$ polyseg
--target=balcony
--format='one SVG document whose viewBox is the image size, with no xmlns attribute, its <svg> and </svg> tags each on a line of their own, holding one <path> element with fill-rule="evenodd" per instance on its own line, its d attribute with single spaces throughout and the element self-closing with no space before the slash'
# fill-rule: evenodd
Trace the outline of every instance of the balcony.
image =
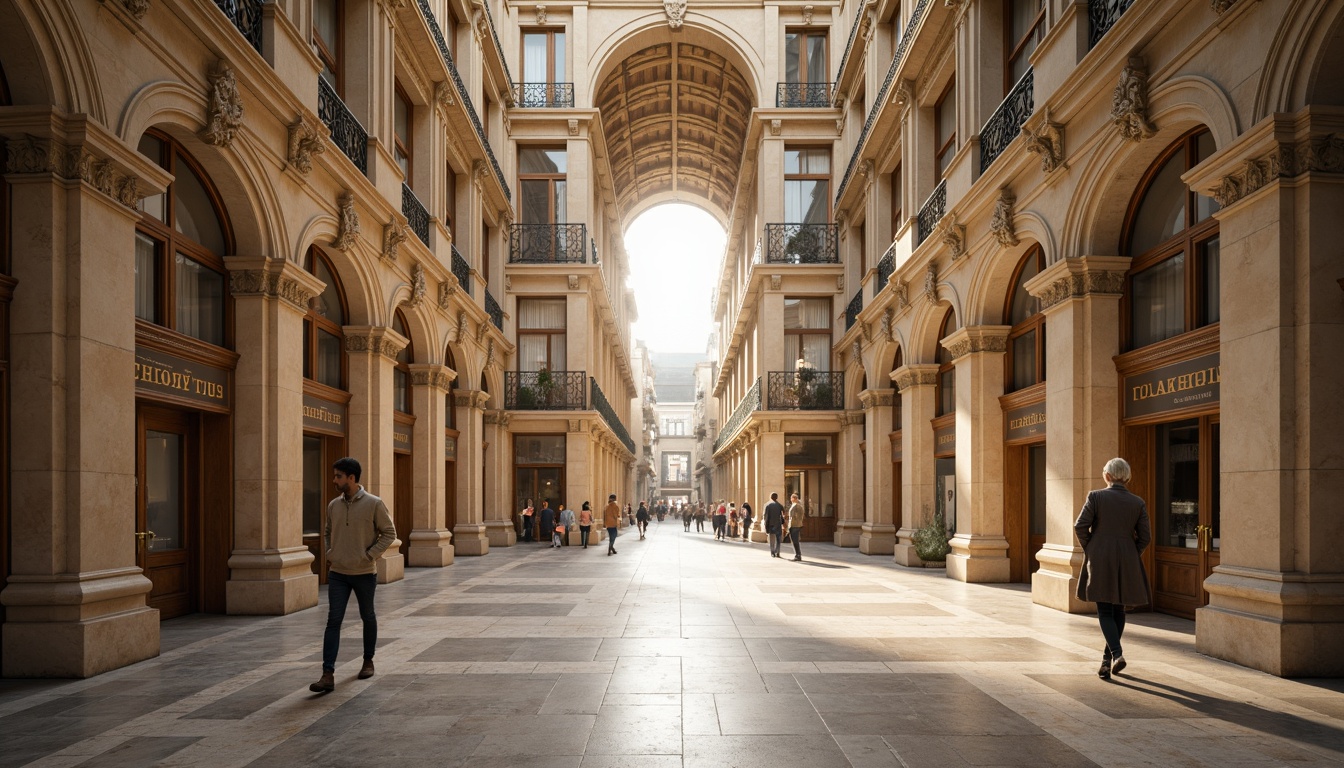
<svg viewBox="0 0 1344 768">
<path fill-rule="evenodd" d="M 937 186 L 921 208 L 917 216 L 918 240 L 917 245 L 923 243 L 934 231 L 938 223 L 946 213 L 946 180 L 942 180 Z"/>
<path fill-rule="evenodd" d="M 1022 125 L 1034 111 L 1034 70 L 1029 68 L 982 128 L 980 134 L 980 175 L 984 174 L 997 158 L 1020 133 Z"/>
<path fill-rule="evenodd" d="M 635 445 L 624 424 L 620 421 L 611 405 L 606 398 L 595 378 L 589 377 L 592 408 L 598 411 L 604 421 L 631 454 L 635 454 Z"/>
<path fill-rule="evenodd" d="M 776 107 L 781 108 L 831 108 L 831 100 L 834 89 L 832 83 L 825 82 L 815 83 L 794 83 L 782 82 L 777 84 Z"/>
<path fill-rule="evenodd" d="M 319 92 L 319 119 L 330 129 L 330 137 L 343 154 L 348 157 L 360 172 L 367 175 L 368 134 L 337 94 L 333 87 L 323 78 L 319 76 L 318 80 Z"/>
<path fill-rule="evenodd" d="M 766 225 L 766 244 L 765 249 L 766 263 L 775 264 L 838 264 L 838 224 L 804 224 L 782 223 Z"/>
<path fill-rule="evenodd" d="M 430 217 L 428 212 L 408 185 L 402 183 L 402 212 L 408 222 L 409 227 L 424 244 L 428 247 L 430 238 Z"/>
<path fill-rule="evenodd" d="M 877 265 L 874 283 L 874 298 L 887 286 L 896 268 L 895 261 L 895 243 L 893 242 Z"/>
<path fill-rule="evenodd" d="M 457 249 L 455 245 L 451 245 L 451 271 L 457 280 L 463 291 L 470 295 L 472 282 L 471 279 L 471 269 L 469 265 Z"/>
<path fill-rule="evenodd" d="M 807 367 L 794 371 L 778 371 L 768 372 L 768 385 L 766 403 L 766 410 L 842 410 L 844 397 L 844 372 L 819 372 Z"/>
<path fill-rule="evenodd" d="M 588 247 L 592 245 L 595 263 L 595 245 L 587 237 L 585 224 L 515 224 L 510 227 L 509 248 L 509 264 L 520 264 L 587 263 Z"/>
<path fill-rule="evenodd" d="M 1134 0 L 1089 0 L 1088 4 L 1089 22 L 1089 49 L 1095 47 L 1108 31 L 1113 27 L 1128 8 L 1133 4 Z"/>
<path fill-rule="evenodd" d="M 262 53 L 262 0 L 215 0 L 215 4 L 229 19 L 248 42 L 258 53 Z"/>
<path fill-rule="evenodd" d="M 505 408 L 512 410 L 585 410 L 587 406 L 585 395 L 586 371 L 551 371 L 547 370 L 528 372 L 505 371 Z"/>
<path fill-rule="evenodd" d="M 492 322 L 499 330 L 503 331 L 503 310 L 486 287 L 484 290 L 484 301 L 485 309 Z"/>
<path fill-rule="evenodd" d="M 575 103 L 574 88 L 573 83 L 543 83 L 518 83 L 514 85 L 515 91 L 515 106 L 522 108 L 573 108 Z"/>
<path fill-rule="evenodd" d="M 851 299 L 847 305 L 845 311 L 846 331 L 853 327 L 863 307 L 863 303 L 862 288 L 860 288 Z"/>
<path fill-rule="evenodd" d="M 738 404 L 720 432 L 713 445 L 713 451 L 716 452 L 733 438 L 753 412 L 761 409 L 761 381 L 758 377 Z"/>
</svg>

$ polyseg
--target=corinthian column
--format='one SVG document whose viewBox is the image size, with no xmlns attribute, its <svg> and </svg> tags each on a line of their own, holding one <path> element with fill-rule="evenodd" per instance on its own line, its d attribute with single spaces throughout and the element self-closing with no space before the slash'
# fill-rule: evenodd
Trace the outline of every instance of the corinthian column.
<svg viewBox="0 0 1344 768">
<path fill-rule="evenodd" d="M 867 437 L 865 456 L 866 509 L 858 546 L 864 554 L 894 555 L 896 527 L 892 512 L 891 491 L 893 484 L 901 482 L 901 478 L 891 478 L 891 444 L 886 435 L 892 421 L 892 410 L 895 393 L 890 389 L 863 390 L 858 396 L 864 409 Z"/>
<path fill-rule="evenodd" d="M 912 537 L 915 531 L 932 519 L 935 499 L 933 431 L 930 425 L 936 409 L 936 387 L 938 366 L 934 364 L 904 365 L 892 373 L 892 378 L 900 392 L 903 418 L 902 441 L 902 516 L 894 550 L 894 562 L 908 566 L 920 566 L 924 563 L 915 552 Z"/>
<path fill-rule="evenodd" d="M 390 510 L 394 508 L 395 495 L 393 451 L 394 406 L 393 379 L 397 355 L 409 342 L 390 328 L 346 326 L 344 330 L 350 377 L 349 433 L 350 455 L 361 461 L 362 469 L 361 484 L 371 493 L 382 498 Z M 379 583 L 397 581 L 404 577 L 404 557 L 400 552 L 401 539 L 397 539 L 384 553 L 376 565 Z"/>
<path fill-rule="evenodd" d="M 488 533 L 484 512 L 483 466 L 485 461 L 484 406 L 488 399 L 488 393 L 477 390 L 460 390 L 454 390 L 454 406 L 457 410 L 456 419 L 459 428 L 458 445 L 457 522 L 453 532 L 456 551 L 465 556 L 477 556 L 487 554 L 491 543 Z"/>
<path fill-rule="evenodd" d="M 440 567 L 452 564 L 454 556 L 452 533 L 445 528 L 445 412 L 445 395 L 455 375 L 451 370 L 440 364 L 413 364 L 409 366 L 412 384 L 413 412 L 417 415 L 413 431 L 413 493 L 412 524 L 406 556 L 408 565 L 418 567 Z"/>
</svg>

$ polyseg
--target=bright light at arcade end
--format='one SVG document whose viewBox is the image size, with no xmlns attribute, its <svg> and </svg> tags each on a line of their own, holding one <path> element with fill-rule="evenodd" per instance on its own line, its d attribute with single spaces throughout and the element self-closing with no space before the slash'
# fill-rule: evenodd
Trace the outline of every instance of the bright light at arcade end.
<svg viewBox="0 0 1344 768">
<path fill-rule="evenodd" d="M 709 298 L 717 277 L 726 241 L 726 234 L 720 224 L 704 210 L 684 203 L 670 203 L 652 208 L 639 216 L 628 228 L 624 240 L 631 266 L 630 286 L 637 296 L 639 320 L 633 326 L 633 338 L 643 340 L 650 350 L 661 352 L 704 352 L 711 329 Z"/>
</svg>

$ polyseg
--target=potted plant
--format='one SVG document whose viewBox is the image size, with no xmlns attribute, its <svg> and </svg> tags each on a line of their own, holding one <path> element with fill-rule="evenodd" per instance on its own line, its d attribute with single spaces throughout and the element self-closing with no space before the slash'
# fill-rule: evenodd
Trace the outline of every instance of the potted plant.
<svg viewBox="0 0 1344 768">
<path fill-rule="evenodd" d="M 538 371 L 536 377 L 536 385 L 538 398 L 540 402 L 547 406 L 551 405 L 554 393 L 554 387 L 555 383 L 551 372 L 548 366 L 543 365 Z"/>
<path fill-rule="evenodd" d="M 516 407 L 520 410 L 531 410 L 536 409 L 537 401 L 536 394 L 532 388 L 527 386 L 519 386 L 516 395 Z"/>
<path fill-rule="evenodd" d="M 943 514 L 937 511 L 930 522 L 916 530 L 912 536 L 912 540 L 917 556 L 924 561 L 925 567 L 944 567 L 947 555 L 950 551 L 949 539 Z"/>
</svg>

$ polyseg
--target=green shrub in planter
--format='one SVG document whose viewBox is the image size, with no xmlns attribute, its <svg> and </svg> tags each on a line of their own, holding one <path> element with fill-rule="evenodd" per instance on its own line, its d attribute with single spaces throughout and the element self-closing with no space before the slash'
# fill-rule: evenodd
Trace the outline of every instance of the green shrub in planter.
<svg viewBox="0 0 1344 768">
<path fill-rule="evenodd" d="M 950 551 L 949 540 L 944 518 L 941 512 L 937 512 L 929 523 L 916 530 L 912 537 L 912 541 L 917 555 L 922 560 L 929 562 L 936 562 L 945 561 L 947 555 Z"/>
<path fill-rule="evenodd" d="M 529 387 L 519 387 L 517 391 L 516 406 L 519 410 L 530 410 L 536 408 L 537 400 L 536 395 L 533 389 Z"/>
</svg>

